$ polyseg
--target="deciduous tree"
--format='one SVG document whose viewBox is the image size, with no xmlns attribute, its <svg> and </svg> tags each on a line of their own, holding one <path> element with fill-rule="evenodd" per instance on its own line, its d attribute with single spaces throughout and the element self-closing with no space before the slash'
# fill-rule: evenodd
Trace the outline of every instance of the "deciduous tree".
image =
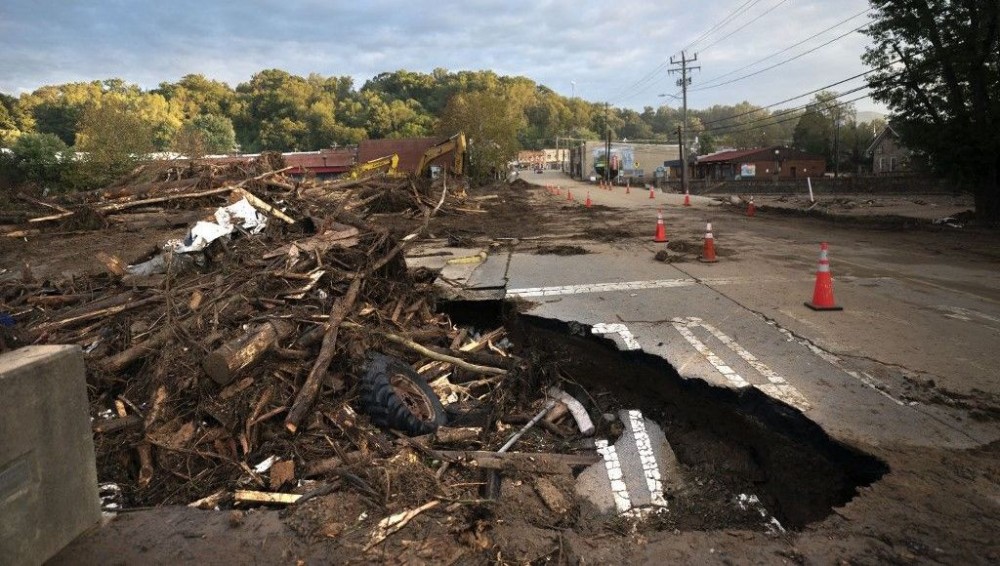
<svg viewBox="0 0 1000 566">
<path fill-rule="evenodd" d="M 989 0 L 870 0 L 875 19 L 866 31 L 873 41 L 862 59 L 874 69 L 868 79 L 874 98 L 887 104 L 893 113 L 891 118 L 905 145 L 925 156 L 933 169 L 971 187 L 974 195 L 977 216 L 987 223 L 1000 224 L 1000 101 L 1000 1 Z"/>
</svg>

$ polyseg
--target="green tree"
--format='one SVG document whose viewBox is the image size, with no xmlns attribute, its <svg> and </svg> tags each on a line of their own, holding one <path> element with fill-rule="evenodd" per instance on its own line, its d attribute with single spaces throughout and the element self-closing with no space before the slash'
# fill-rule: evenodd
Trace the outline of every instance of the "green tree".
<svg viewBox="0 0 1000 566">
<path fill-rule="evenodd" d="M 836 167 L 838 163 L 843 164 L 845 155 L 849 154 L 850 147 L 844 143 L 844 137 L 855 122 L 856 112 L 853 105 L 838 101 L 836 93 L 825 91 L 815 95 L 813 102 L 809 104 L 797 123 L 793 135 L 793 145 L 804 151 L 826 156 L 829 167 Z"/>
<path fill-rule="evenodd" d="M 177 151 L 191 157 L 199 156 L 205 154 L 225 154 L 233 151 L 236 145 L 235 132 L 231 121 L 228 117 L 211 114 L 203 114 L 186 121 L 176 134 L 172 146 Z"/>
<path fill-rule="evenodd" d="M 705 155 L 716 152 L 715 137 L 710 131 L 704 131 L 699 134 L 698 141 L 698 155 Z"/>
<path fill-rule="evenodd" d="M 977 218 L 994 225 L 1000 224 L 1000 106 L 1000 2 L 977 0 L 871 0 L 873 19 L 866 32 L 872 40 L 862 60 L 873 68 L 868 80 L 875 99 L 887 104 L 892 112 L 891 119 L 906 146 L 925 156 L 933 169 L 973 188 Z"/>
<path fill-rule="evenodd" d="M 58 182 L 61 178 L 71 157 L 68 147 L 58 136 L 48 133 L 27 133 L 18 137 L 11 149 L 14 157 L 13 161 L 21 180 L 42 184 L 49 184 Z"/>
<path fill-rule="evenodd" d="M 514 159 L 520 147 L 517 134 L 527 125 L 524 115 L 505 93 L 498 90 L 472 92 L 454 95 L 445 108 L 438 125 L 438 132 L 442 135 L 452 135 L 458 132 L 465 132 L 468 142 L 469 176 L 481 182 L 492 180 L 506 173 L 508 163 Z"/>
<path fill-rule="evenodd" d="M 76 148 L 85 153 L 77 168 L 77 175 L 72 179 L 73 184 L 81 188 L 103 186 L 118 178 L 135 167 L 154 147 L 154 132 L 152 126 L 136 114 L 123 99 L 108 96 L 101 104 L 88 107 L 81 118 L 80 130 L 77 135 Z"/>
<path fill-rule="evenodd" d="M 78 130 L 78 123 L 86 107 L 100 101 L 103 93 L 103 85 L 99 80 L 86 83 L 71 83 L 54 86 L 44 86 L 31 93 L 22 95 L 18 103 L 18 109 L 21 115 L 21 130 L 55 134 L 67 145 L 73 144 Z"/>
</svg>

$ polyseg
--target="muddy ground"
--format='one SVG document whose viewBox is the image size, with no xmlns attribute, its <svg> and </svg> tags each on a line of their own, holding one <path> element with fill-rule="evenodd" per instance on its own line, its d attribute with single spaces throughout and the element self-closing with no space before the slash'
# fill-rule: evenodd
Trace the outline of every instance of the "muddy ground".
<svg viewBox="0 0 1000 566">
<path fill-rule="evenodd" d="M 606 357 L 592 367 L 618 366 L 639 383 L 650 367 L 648 360 L 622 360 L 599 344 L 537 338 L 554 329 L 537 328 L 509 311 L 507 322 L 519 354 L 572 375 L 593 399 L 592 408 L 607 412 L 640 404 L 664 427 L 692 481 L 690 489 L 676 496 L 670 510 L 637 523 L 598 514 L 584 502 L 573 500 L 565 513 L 555 513 L 542 500 L 532 475 L 505 475 L 498 501 L 455 495 L 458 482 L 482 482 L 478 474 L 437 478 L 434 464 L 418 454 L 403 451 L 390 481 L 412 482 L 440 493 L 442 504 L 420 515 L 381 545 L 364 550 L 379 509 L 418 506 L 422 501 L 382 501 L 350 491 L 329 493 L 292 508 L 203 511 L 181 507 L 129 510 L 74 542 L 52 564 L 101 563 L 139 564 L 210 563 L 366 563 L 374 561 L 420 564 L 541 563 L 760 563 L 833 564 L 910 563 L 996 564 L 1000 559 L 1000 443 L 969 450 L 945 450 L 899 446 L 846 446 L 819 433 L 793 430 L 759 417 L 770 411 L 706 393 L 691 402 L 706 404 L 694 412 L 671 405 L 669 399 L 685 387 L 674 382 L 658 397 L 600 381 L 599 374 L 570 363 L 582 347 Z M 520 183 L 472 195 L 486 197 L 487 215 L 438 217 L 431 229 L 433 237 L 464 246 L 505 246 L 516 240 L 519 251 L 543 253 L 584 253 L 598 243 L 627 247 L 649 239 L 654 227 L 644 213 L 560 202 Z M 164 235 L 119 233 L 79 234 L 0 241 L 0 257 L 9 277 L 26 262 L 36 278 L 101 268 L 92 255 L 113 250 L 125 258 L 161 241 Z M 996 262 L 999 239 L 995 232 L 889 221 L 879 225 L 867 220 L 855 230 L 872 235 L 899 234 L 901 246 L 930 253 L 959 253 L 977 261 Z M 755 513 L 740 510 L 731 500 L 734 493 L 751 489 L 761 493 L 770 510 L 785 521 L 786 533 L 765 528 Z M 674 237 L 669 248 L 679 261 L 693 261 L 700 250 L 699 236 Z M 745 420 L 746 429 L 760 428 L 760 435 L 740 439 L 737 429 L 715 426 L 726 415 Z M 788 215 L 770 219 L 786 229 L 830 219 Z M 981 419 L 1000 427 L 993 397 L 980 397 Z M 572 493 L 571 477 L 557 476 L 551 481 L 565 493 Z M 740 253 L 722 241 L 718 253 L 738 262 Z M 531 433 L 520 448 L 527 451 L 543 439 Z M 715 215 L 742 214 L 741 210 L 718 210 Z M 613 435 L 615 427 L 607 423 L 601 431 Z"/>
</svg>

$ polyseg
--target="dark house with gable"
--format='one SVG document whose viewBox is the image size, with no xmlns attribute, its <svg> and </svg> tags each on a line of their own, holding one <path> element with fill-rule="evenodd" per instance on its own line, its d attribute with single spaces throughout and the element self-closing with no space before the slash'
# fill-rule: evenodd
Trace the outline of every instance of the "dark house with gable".
<svg viewBox="0 0 1000 566">
<path fill-rule="evenodd" d="M 866 155 L 872 159 L 872 173 L 876 175 L 888 175 L 914 172 L 913 152 L 901 144 L 899 135 L 891 125 L 887 125 L 875 138 L 872 143 L 866 151 Z"/>
</svg>

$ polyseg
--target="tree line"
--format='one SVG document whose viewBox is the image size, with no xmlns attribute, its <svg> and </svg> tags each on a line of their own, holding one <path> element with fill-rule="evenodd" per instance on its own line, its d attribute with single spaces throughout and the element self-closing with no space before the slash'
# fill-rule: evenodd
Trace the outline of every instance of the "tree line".
<svg viewBox="0 0 1000 566">
<path fill-rule="evenodd" d="M 153 151 L 174 151 L 190 156 L 236 152 L 301 151 L 355 144 L 364 139 L 448 135 L 462 129 L 472 141 L 471 151 L 480 152 L 478 163 L 501 166 L 519 150 L 552 147 L 558 138 L 573 140 L 600 140 L 609 130 L 614 140 L 674 143 L 682 111 L 668 105 L 645 107 L 641 112 L 562 95 L 525 77 L 501 76 L 491 71 L 450 72 L 441 68 L 427 74 L 402 70 L 379 74 L 356 89 L 352 77 L 298 76 L 276 68 L 260 72 L 235 87 L 194 73 L 147 90 L 118 79 L 46 86 L 17 97 L 0 93 L 0 147 L 11 147 L 20 160 L 15 176 L 40 183 L 58 183 L 73 189 L 102 185 L 134 165 L 134 157 Z M 792 145 L 825 155 L 833 162 L 832 131 L 837 123 L 825 106 L 831 96 L 821 92 L 814 107 L 793 113 L 764 109 L 748 102 L 689 110 L 687 130 L 697 142 L 693 149 L 702 154 L 727 147 L 738 149 L 779 144 Z M 849 136 L 862 132 L 870 142 L 871 124 L 844 127 L 845 148 L 865 146 Z M 853 120 L 853 113 L 840 108 L 841 125 Z M 71 150 L 86 156 L 72 160 L 57 157 Z"/>
</svg>

